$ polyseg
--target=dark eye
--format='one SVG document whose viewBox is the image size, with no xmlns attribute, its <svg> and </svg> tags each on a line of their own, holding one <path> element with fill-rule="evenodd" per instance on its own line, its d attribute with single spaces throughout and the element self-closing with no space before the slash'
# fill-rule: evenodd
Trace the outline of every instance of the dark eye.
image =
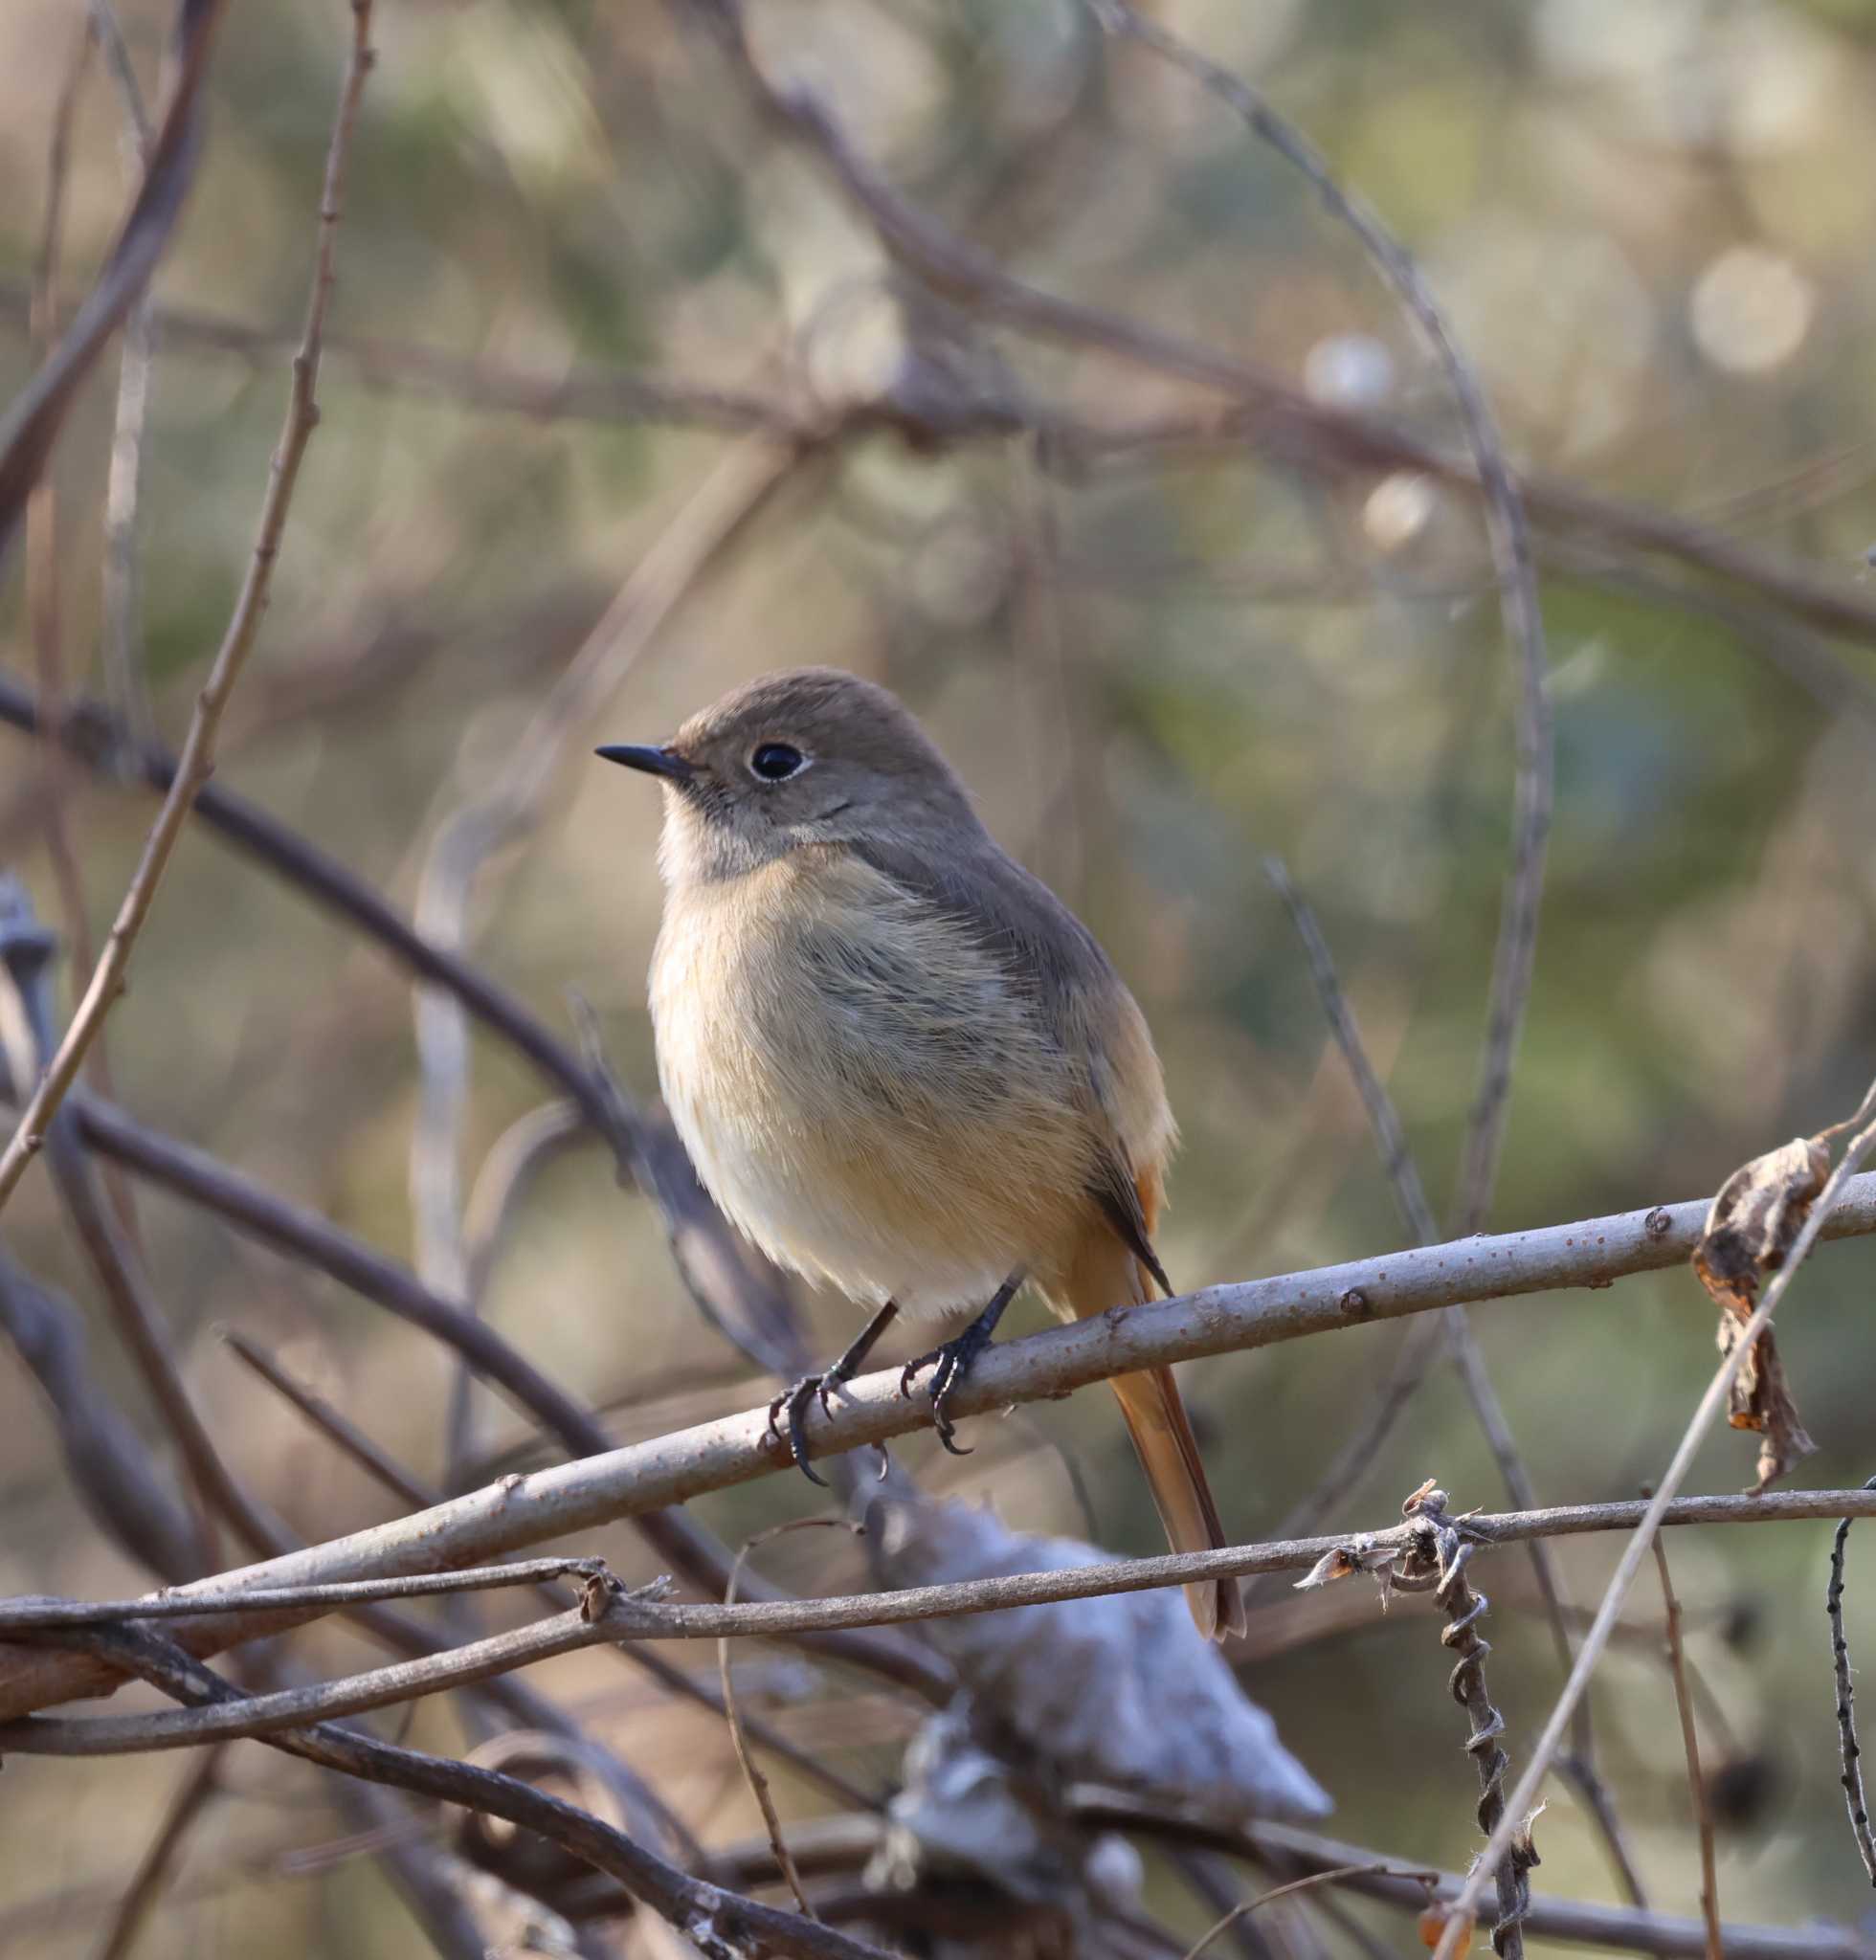
<svg viewBox="0 0 1876 1960">
<path fill-rule="evenodd" d="M 788 744 L 771 742 L 759 745 L 750 755 L 748 766 L 754 775 L 767 782 L 780 782 L 798 772 L 805 765 L 806 759 L 798 749 Z"/>
</svg>

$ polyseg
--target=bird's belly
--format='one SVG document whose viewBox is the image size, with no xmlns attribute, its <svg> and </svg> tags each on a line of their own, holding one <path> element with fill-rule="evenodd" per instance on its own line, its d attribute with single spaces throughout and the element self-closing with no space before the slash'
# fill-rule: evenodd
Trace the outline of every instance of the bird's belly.
<svg viewBox="0 0 1876 1960">
<path fill-rule="evenodd" d="M 784 1141 L 770 1135 L 757 1138 L 701 1110 L 680 1118 L 673 1115 L 706 1188 L 731 1221 L 777 1265 L 831 1286 L 869 1308 L 893 1301 L 906 1313 L 941 1315 L 982 1306 L 1010 1273 L 1032 1262 L 1015 1220 L 994 1220 L 970 1205 L 970 1196 L 909 1184 L 878 1155 L 860 1161 L 801 1135 Z"/>
<path fill-rule="evenodd" d="M 1052 1078 L 1025 1096 L 1012 1086 L 1026 1078 L 994 1017 L 901 1000 L 896 1018 L 815 981 L 816 967 L 771 947 L 771 957 L 726 959 L 701 921 L 688 921 L 661 938 L 651 989 L 660 1080 L 672 1118 L 704 1185 L 726 1216 L 774 1262 L 873 1307 L 891 1300 L 907 1313 L 944 1314 L 980 1307 L 1016 1270 L 1045 1281 L 1088 1206 L 1082 1125 Z"/>
</svg>

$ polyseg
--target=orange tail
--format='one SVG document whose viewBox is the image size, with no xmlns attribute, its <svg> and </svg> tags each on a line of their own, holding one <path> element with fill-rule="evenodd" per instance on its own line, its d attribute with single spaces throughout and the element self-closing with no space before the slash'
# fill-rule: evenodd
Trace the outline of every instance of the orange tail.
<svg viewBox="0 0 1876 1960">
<path fill-rule="evenodd" d="M 1175 1552 L 1217 1548 L 1227 1543 L 1193 1431 L 1171 1369 L 1162 1368 L 1111 1380 L 1169 1541 Z M 1070 1274 L 1065 1302 L 1078 1317 L 1091 1317 L 1119 1304 L 1142 1303 L 1153 1297 L 1152 1281 L 1103 1222 Z M 1238 1581 L 1228 1579 L 1189 1584 L 1184 1590 L 1195 1619 L 1203 1635 L 1216 1639 L 1245 1631 L 1245 1616 Z"/>
</svg>

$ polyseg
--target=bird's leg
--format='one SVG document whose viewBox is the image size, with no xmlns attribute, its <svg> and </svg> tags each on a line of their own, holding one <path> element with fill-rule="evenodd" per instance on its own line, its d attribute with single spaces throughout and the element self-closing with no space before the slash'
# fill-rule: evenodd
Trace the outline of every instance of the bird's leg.
<svg viewBox="0 0 1876 1960">
<path fill-rule="evenodd" d="M 944 1447 L 953 1455 L 971 1454 L 971 1450 L 954 1442 L 955 1427 L 948 1413 L 950 1397 L 977 1356 L 990 1345 L 999 1320 L 1027 1276 L 1019 1270 L 1005 1281 L 987 1305 L 959 1336 L 906 1363 L 902 1372 L 901 1395 L 908 1395 L 917 1373 L 928 1366 L 934 1369 L 931 1387 L 934 1425 Z"/>
<path fill-rule="evenodd" d="M 894 1303 L 888 1302 L 879 1309 L 849 1347 L 823 1371 L 803 1376 L 771 1401 L 769 1410 L 769 1433 L 780 1436 L 785 1411 L 787 1439 L 797 1466 L 810 1481 L 826 1488 L 826 1481 L 811 1467 L 806 1451 L 804 1418 L 811 1399 L 817 1397 L 825 1414 L 832 1414 L 830 1393 L 848 1383 L 898 1313 Z"/>
</svg>

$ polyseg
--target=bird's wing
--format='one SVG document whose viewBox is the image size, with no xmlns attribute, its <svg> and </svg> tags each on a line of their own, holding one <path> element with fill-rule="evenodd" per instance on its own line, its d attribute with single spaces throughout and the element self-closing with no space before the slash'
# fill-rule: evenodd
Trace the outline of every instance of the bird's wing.
<svg viewBox="0 0 1876 1960">
<path fill-rule="evenodd" d="M 1096 1146 L 1088 1191 L 1120 1237 L 1167 1293 L 1173 1291 L 1154 1250 L 1139 1186 L 1142 1176 L 1154 1178 L 1175 1137 L 1156 1056 L 1138 1006 L 1089 929 L 1043 884 L 988 840 L 941 857 L 887 840 L 864 839 L 848 845 L 857 857 L 916 901 L 967 926 L 977 945 L 995 959 L 1071 1065 Z"/>
</svg>

